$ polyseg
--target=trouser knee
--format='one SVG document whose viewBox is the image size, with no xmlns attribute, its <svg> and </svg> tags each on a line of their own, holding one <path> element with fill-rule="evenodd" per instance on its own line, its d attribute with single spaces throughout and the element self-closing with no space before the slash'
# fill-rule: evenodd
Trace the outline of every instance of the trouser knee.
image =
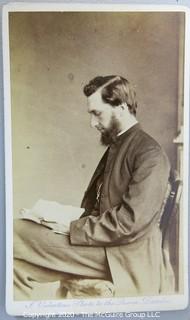
<svg viewBox="0 0 190 320">
<path fill-rule="evenodd" d="M 26 221 L 19 219 L 14 219 L 13 224 L 13 251 L 14 257 L 18 257 L 21 258 L 22 256 L 22 254 L 23 248 L 25 244 L 27 239 L 26 240 L 26 235 L 28 235 L 28 227 Z"/>
</svg>

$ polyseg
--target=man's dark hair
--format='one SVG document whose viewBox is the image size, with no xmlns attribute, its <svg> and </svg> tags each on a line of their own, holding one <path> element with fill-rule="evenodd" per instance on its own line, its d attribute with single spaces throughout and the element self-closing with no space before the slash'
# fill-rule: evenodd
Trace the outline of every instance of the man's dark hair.
<svg viewBox="0 0 190 320">
<path fill-rule="evenodd" d="M 108 76 L 98 76 L 93 79 L 86 85 L 85 86 L 83 90 L 85 95 L 88 97 L 94 93 L 99 89 L 101 90 L 101 95 L 104 102 L 109 104 L 114 107 L 121 105 L 122 103 L 126 103 L 128 106 L 130 112 L 134 115 L 136 115 L 137 103 L 136 98 L 136 94 L 134 90 L 131 86 L 128 80 L 120 76 L 115 75 L 112 75 Z"/>
</svg>

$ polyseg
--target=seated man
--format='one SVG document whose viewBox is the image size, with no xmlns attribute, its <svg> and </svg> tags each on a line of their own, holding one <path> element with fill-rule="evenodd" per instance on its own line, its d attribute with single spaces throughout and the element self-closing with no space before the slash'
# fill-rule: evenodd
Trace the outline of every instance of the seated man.
<svg viewBox="0 0 190 320">
<path fill-rule="evenodd" d="M 44 227 L 28 221 L 15 220 L 14 249 L 14 288 L 15 300 L 22 300 L 31 299 L 34 282 L 48 282 L 60 280 L 63 287 L 69 277 L 80 277 L 113 281 L 116 297 L 127 296 L 167 294 L 174 292 L 174 276 L 169 260 L 166 260 L 161 244 L 161 232 L 159 226 L 160 215 L 167 188 L 170 169 L 168 159 L 162 148 L 155 140 L 142 130 L 136 118 L 137 103 L 134 91 L 127 80 L 119 76 L 94 77 L 84 88 L 84 92 L 87 97 L 88 112 L 91 118 L 91 125 L 100 131 L 102 144 L 108 146 L 90 182 L 82 202 L 85 212 L 79 219 L 71 222 L 68 235 L 56 234 Z"/>
</svg>

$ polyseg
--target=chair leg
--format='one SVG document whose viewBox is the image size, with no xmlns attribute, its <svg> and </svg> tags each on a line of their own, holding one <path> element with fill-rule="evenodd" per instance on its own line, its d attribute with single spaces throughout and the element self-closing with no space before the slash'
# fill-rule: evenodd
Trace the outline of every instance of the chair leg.
<svg viewBox="0 0 190 320">
<path fill-rule="evenodd" d="M 65 287 L 64 287 L 62 283 L 60 281 L 60 285 L 56 292 L 56 298 L 59 299 L 65 299 L 63 298 L 67 299 L 68 291 L 69 290 Z"/>
</svg>

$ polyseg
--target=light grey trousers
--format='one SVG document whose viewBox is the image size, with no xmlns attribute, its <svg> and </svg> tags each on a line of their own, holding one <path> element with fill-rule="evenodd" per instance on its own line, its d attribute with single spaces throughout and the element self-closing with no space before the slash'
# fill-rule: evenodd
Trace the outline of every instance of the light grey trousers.
<svg viewBox="0 0 190 320">
<path fill-rule="evenodd" d="M 33 292 L 35 282 L 46 283 L 60 280 L 64 287 L 64 281 L 72 276 L 81 278 L 79 277 L 102 279 L 110 279 L 109 269 L 104 248 L 102 247 L 74 246 L 69 243 L 69 236 L 53 233 L 53 231 L 43 226 L 37 224 L 31 221 L 15 219 L 14 224 L 14 300 L 30 300 Z M 43 296 L 39 298 L 43 300 Z"/>
</svg>

